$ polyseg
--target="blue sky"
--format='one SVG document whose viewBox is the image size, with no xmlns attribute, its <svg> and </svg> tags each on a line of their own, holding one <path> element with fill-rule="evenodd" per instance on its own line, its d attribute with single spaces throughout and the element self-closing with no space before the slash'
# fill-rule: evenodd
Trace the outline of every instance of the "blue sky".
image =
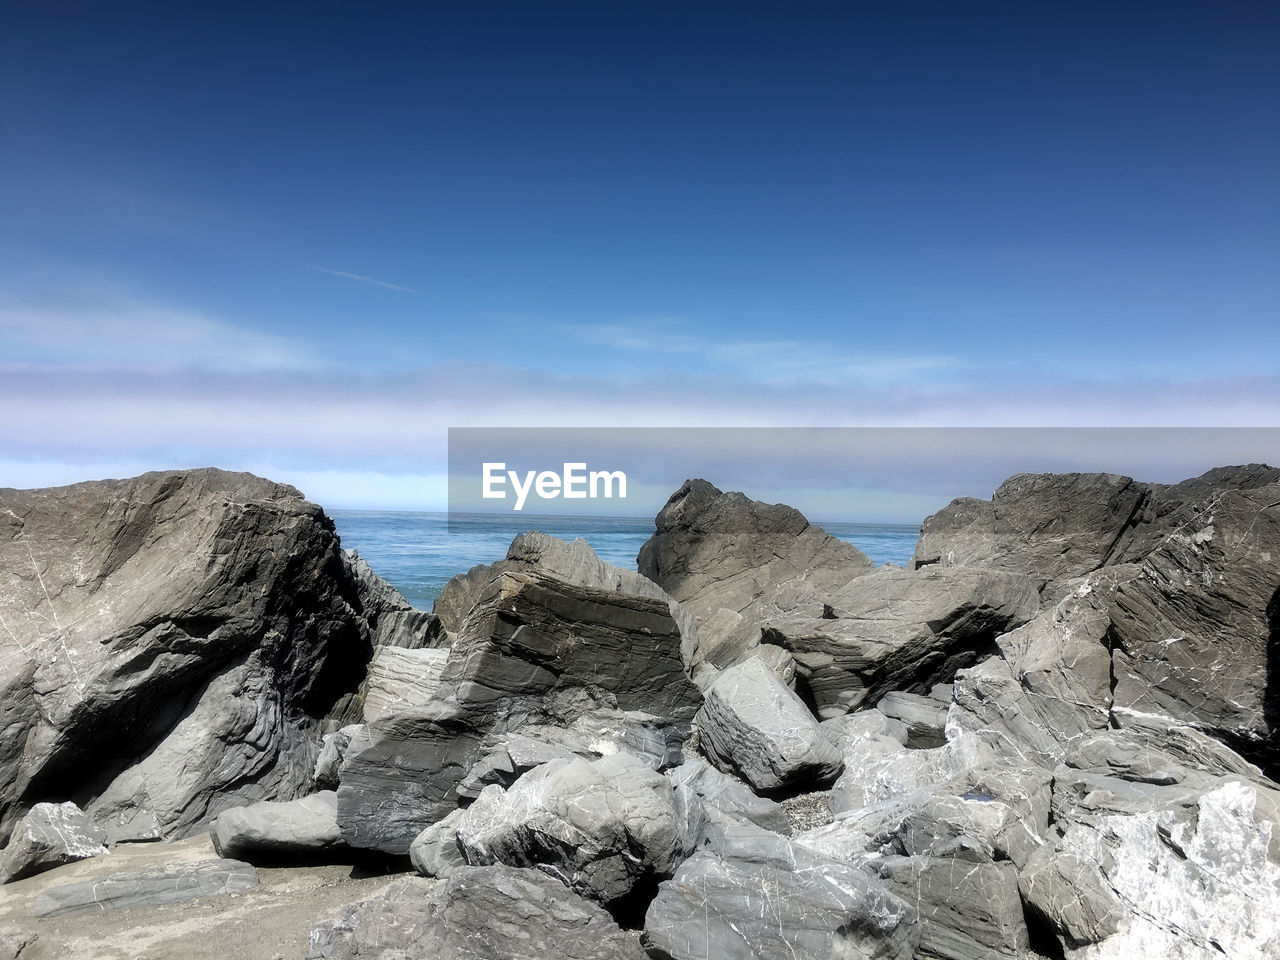
<svg viewBox="0 0 1280 960">
<path fill-rule="evenodd" d="M 1280 13 L 1273 4 L 674 4 L 474 4 L 379 7 L 220 5 L 195 13 L 176 5 L 24 3 L 6 9 L 0 61 L 0 486 L 42 484 L 163 466 L 211 463 L 292 479 L 331 506 L 438 504 L 446 427 L 477 425 L 1275 425 L 1280 407 L 1280 57 Z"/>
</svg>

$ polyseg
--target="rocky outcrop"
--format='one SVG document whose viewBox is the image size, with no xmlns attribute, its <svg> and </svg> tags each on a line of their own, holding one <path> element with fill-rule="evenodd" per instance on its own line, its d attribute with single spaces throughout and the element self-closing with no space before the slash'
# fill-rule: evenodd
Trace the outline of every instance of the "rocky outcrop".
<svg viewBox="0 0 1280 960">
<path fill-rule="evenodd" d="M 291 798 L 308 788 L 321 722 L 344 703 L 361 679 L 378 628 L 361 612 L 379 605 L 364 598 L 340 551 L 331 520 L 290 486 L 212 469 L 164 473 L 43 490 L 0 490 L 0 617 L 0 658 L 7 664 L 0 685 L 0 838 L 27 806 L 40 801 L 76 800 L 116 838 L 173 837 L 197 831 L 222 809 L 266 798 Z"/>
<path fill-rule="evenodd" d="M 375 647 L 390 647 L 410 649 L 447 646 L 448 636 L 439 618 L 430 613 L 414 608 L 392 585 L 376 574 L 355 549 L 343 550 L 343 557 L 349 576 L 357 586 L 358 611 L 368 624 Z"/>
<path fill-rule="evenodd" d="M 448 649 L 407 649 L 396 647 L 379 647 L 368 667 L 368 673 L 363 690 L 363 722 L 368 723 L 397 713 L 408 712 L 424 706 L 437 696 L 448 654 Z"/>
<path fill-rule="evenodd" d="M 699 650 L 689 652 L 690 666 L 705 662 L 721 668 L 732 663 L 758 638 L 754 625 L 768 608 L 753 609 L 785 586 L 801 584 L 805 593 L 817 595 L 837 589 L 872 569 L 872 562 L 856 548 L 812 525 L 794 508 L 751 501 L 741 493 L 725 493 L 703 480 L 689 480 L 670 498 L 656 519 L 657 532 L 642 547 L 637 560 L 639 572 L 662 588 L 698 619 Z"/>
<path fill-rule="evenodd" d="M 322 791 L 294 801 L 267 801 L 222 812 L 213 822 L 210 832 L 215 850 L 220 857 L 243 860 L 253 863 L 307 862 L 345 850 L 337 823 L 337 800 L 334 791 Z"/>
<path fill-rule="evenodd" d="M 178 864 L 110 875 L 106 877 L 47 888 L 34 901 L 35 916 L 42 918 L 65 916 L 86 911 L 106 911 L 175 903 L 250 889 L 258 884 L 257 872 L 251 865 L 234 860 L 219 859 Z"/>
<path fill-rule="evenodd" d="M 818 787 L 829 785 L 844 768 L 838 751 L 801 700 L 778 677 L 768 665 L 755 657 L 720 672 L 705 691 L 705 701 L 697 716 L 702 749 L 713 763 L 742 777 L 758 791 L 772 791 L 799 785 Z"/>
<path fill-rule="evenodd" d="M 26 878 L 62 865 L 106 853 L 105 833 L 72 802 L 58 804 L 42 803 L 34 806 L 18 823 L 12 833 L 8 844 L 0 853 L 0 883 L 6 883 Z"/>
<path fill-rule="evenodd" d="M 463 867 L 445 881 L 430 887 L 427 881 L 397 882 L 385 895 L 348 908 L 340 919 L 316 927 L 311 933 L 308 960 L 353 960 L 368 957 L 429 957 L 433 960 L 473 960 L 486 957 L 505 960 L 545 960 L 554 956 L 574 960 L 645 960 L 646 955 L 634 934 L 622 931 L 604 909 L 571 893 L 561 882 L 535 870 L 501 866 Z"/>
</svg>

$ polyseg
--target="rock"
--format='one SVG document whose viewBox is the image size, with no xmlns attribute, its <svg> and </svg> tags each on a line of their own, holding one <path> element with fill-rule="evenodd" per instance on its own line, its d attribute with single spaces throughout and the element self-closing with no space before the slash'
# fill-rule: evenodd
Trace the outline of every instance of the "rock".
<svg viewBox="0 0 1280 960">
<path fill-rule="evenodd" d="M 38 938 L 34 934 L 27 936 L 21 935 L 13 936 L 0 934 L 0 960 L 17 960 L 24 950 Z"/>
<path fill-rule="evenodd" d="M 436 823 L 426 827 L 411 844 L 409 854 L 415 870 L 422 876 L 445 878 L 468 864 L 458 841 L 458 829 L 466 814 L 465 809 L 458 809 Z"/>
<path fill-rule="evenodd" d="M 719 853 L 703 850 L 682 863 L 674 878 L 663 883 L 645 918 L 645 937 L 653 955 L 674 960 L 768 960 L 776 957 L 913 958 L 919 937 L 915 913 L 907 903 L 890 893 L 881 880 L 852 866 L 822 857 L 780 836 L 757 828 L 743 827 Z"/>
<path fill-rule="evenodd" d="M 1017 810 L 992 796 L 970 790 L 956 796 L 936 792 L 917 804 L 903 818 L 894 835 L 894 845 L 898 852 L 910 857 L 952 858 L 976 862 L 1009 861 L 1020 868 L 1044 841 L 1042 834 L 1019 818 Z"/>
<path fill-rule="evenodd" d="M 931 748 L 941 746 L 946 742 L 945 731 L 948 708 L 932 697 L 892 690 L 878 701 L 877 709 L 888 717 L 902 722 L 906 730 L 906 745 L 913 748 Z"/>
<path fill-rule="evenodd" d="M 320 726 L 350 696 L 364 671 L 375 631 L 361 613 L 360 584 L 350 578 L 330 519 L 291 487 L 246 475 L 211 469 L 163 473 L 42 490 L 0 490 L 0 613 L 9 629 L 0 633 L 0 657 L 7 665 L 0 687 L 0 838 L 27 805 L 71 795 L 115 837 L 186 835 L 197 831 L 222 809 L 266 798 L 289 798 L 308 789 Z"/>
<path fill-rule="evenodd" d="M 224 811 L 214 820 L 210 831 L 215 851 L 221 857 L 258 863 L 285 860 L 313 860 L 345 849 L 337 823 L 337 800 L 335 791 L 324 791 L 291 801 L 268 801 Z"/>
<path fill-rule="evenodd" d="M 1097 943 L 1117 933 L 1126 922 L 1124 907 L 1095 865 L 1051 843 L 1040 848 L 1019 872 L 1019 890 L 1029 910 L 1052 928 L 1065 942 L 1075 946 Z"/>
<path fill-rule="evenodd" d="M 449 639 L 440 620 L 431 613 L 414 608 L 395 588 L 374 572 L 355 549 L 343 550 L 343 557 L 350 577 L 357 585 L 359 601 L 358 610 L 371 628 L 373 645 L 410 649 L 447 646 Z"/>
<path fill-rule="evenodd" d="M 1000 765 L 1001 759 L 986 743 L 971 735 L 962 735 L 935 749 L 908 749 L 887 738 L 875 737 L 851 743 L 844 752 L 845 771 L 831 789 L 830 808 L 837 813 L 854 810 L 901 798 L 923 789 L 934 789 L 980 770 Z"/>
<path fill-rule="evenodd" d="M 334 732 L 323 736 L 320 750 L 313 772 L 313 780 L 317 789 L 336 789 L 340 778 L 340 768 L 352 738 L 362 725 L 354 724 L 345 726 Z"/>
<path fill-rule="evenodd" d="M 881 875 L 888 881 L 889 889 L 912 906 L 920 918 L 920 940 L 918 956 L 952 960 L 975 960 L 991 958 L 1021 958 L 1027 955 L 1029 939 L 1018 889 L 1018 874 L 1012 863 L 975 863 L 936 857 L 889 858 L 881 867 Z"/>
<path fill-rule="evenodd" d="M 823 719 L 876 703 L 881 696 L 894 691 L 924 694 L 936 683 L 949 682 L 960 668 L 972 666 L 994 653 L 996 637 L 1036 616 L 1039 605 L 1037 583 L 1023 576 L 981 569 L 931 569 L 919 572 L 884 567 L 829 593 L 826 616 L 793 614 L 764 621 L 762 641 L 786 648 L 795 657 L 797 677 L 804 683 Z"/>
<path fill-rule="evenodd" d="M 838 752 L 798 696 L 783 684 L 775 672 L 759 659 L 751 658 L 721 672 L 706 689 L 704 703 L 696 718 L 703 750 L 716 766 L 741 776 L 755 789 L 768 791 L 799 785 L 823 786 L 833 781 L 844 768 Z"/>
<path fill-rule="evenodd" d="M 456 823 L 457 843 L 468 863 L 539 867 L 568 885 L 575 893 L 617 910 L 635 893 L 642 895 L 673 872 L 683 852 L 669 780 L 624 753 L 597 760 L 552 761 L 522 776 L 509 790 L 489 786 Z"/>
<path fill-rule="evenodd" d="M 448 653 L 448 649 L 408 649 L 386 646 L 377 649 L 369 665 L 363 700 L 363 723 L 369 723 L 396 713 L 411 711 L 424 705 L 437 695 Z"/>
<path fill-rule="evenodd" d="M 73 802 L 59 804 L 45 803 L 36 804 L 16 825 L 5 848 L 0 853 L 0 883 L 6 883 L 26 878 L 64 864 L 106 853 L 105 834 Z"/>
<path fill-rule="evenodd" d="M 450 650 L 438 696 L 421 708 L 371 723 L 353 738 L 343 768 L 339 791 L 339 822 L 349 845 L 403 855 L 424 828 L 448 815 L 458 804 L 462 781 L 481 777 L 498 737 L 541 725 L 592 734 L 606 751 L 634 742 L 641 752 L 661 749 L 670 762 L 679 762 L 679 748 L 702 697 L 684 673 L 680 652 L 680 633 L 666 601 L 579 586 L 543 573 L 504 573 L 491 583 Z"/>
<path fill-rule="evenodd" d="M 751 501 L 740 493 L 724 493 L 703 480 L 689 480 L 670 498 L 656 519 L 657 532 L 642 547 L 637 560 L 639 573 L 656 583 L 692 613 L 698 621 L 700 650 L 685 652 L 691 666 L 707 660 L 722 668 L 737 660 L 753 640 L 750 620 L 720 619 L 717 634 L 707 633 L 708 624 L 722 609 L 742 617 L 757 602 L 786 584 L 802 581 L 807 596 L 837 589 L 872 569 L 872 562 L 856 548 L 812 525 L 794 508 Z"/>
<path fill-rule="evenodd" d="M 646 955 L 634 935 L 621 931 L 606 911 L 572 893 L 560 882 L 537 871 L 503 866 L 463 867 L 447 879 L 433 886 L 422 880 L 396 883 L 384 896 L 347 908 L 341 919 L 313 928 L 307 960 L 353 960 L 357 958 L 429 957 L 433 960 L 546 960 L 555 956 L 572 960 L 645 960 Z"/>
<path fill-rule="evenodd" d="M 144 869 L 48 888 L 37 896 L 33 909 L 38 918 L 65 916 L 85 911 L 102 911 L 177 903 L 197 898 L 236 892 L 252 888 L 258 884 L 257 872 L 251 865 L 234 860 L 214 859 Z"/>
<path fill-rule="evenodd" d="M 705 846 L 718 850 L 721 846 L 724 832 L 737 823 L 747 822 L 784 836 L 792 834 L 790 820 L 785 809 L 774 801 L 756 796 L 745 785 L 697 759 L 690 759 L 670 773 L 674 804 L 683 850 L 691 852 Z"/>
</svg>

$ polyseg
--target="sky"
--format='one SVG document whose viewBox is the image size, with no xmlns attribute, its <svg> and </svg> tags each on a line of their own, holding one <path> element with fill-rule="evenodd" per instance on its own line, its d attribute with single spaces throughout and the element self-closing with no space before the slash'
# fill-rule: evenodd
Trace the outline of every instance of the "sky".
<svg viewBox="0 0 1280 960">
<path fill-rule="evenodd" d="M 1280 417 L 1280 9 L 1273 4 L 492 3 L 340 6 L 9 3 L 0 36 L 0 486 L 34 486 L 210 463 L 291 481 L 328 507 L 441 506 L 449 426 L 1276 426 Z"/>
</svg>

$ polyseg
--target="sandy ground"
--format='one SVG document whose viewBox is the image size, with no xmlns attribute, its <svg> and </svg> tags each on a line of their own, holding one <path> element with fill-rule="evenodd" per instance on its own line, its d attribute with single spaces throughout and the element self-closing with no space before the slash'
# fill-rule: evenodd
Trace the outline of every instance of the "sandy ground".
<svg viewBox="0 0 1280 960">
<path fill-rule="evenodd" d="M 31 907 L 36 896 L 48 887 L 161 864 L 201 860 L 216 857 L 207 834 L 176 843 L 120 845 L 108 855 L 71 864 L 26 880 L 0 886 L 0 939 L 37 937 L 19 954 L 22 960 L 302 960 L 306 956 L 309 930 L 314 923 L 339 916 L 342 906 L 381 894 L 395 876 L 367 876 L 367 871 L 349 864 L 258 869 L 260 884 L 251 890 L 157 907 L 87 913 L 57 918 L 35 919 Z"/>
</svg>

